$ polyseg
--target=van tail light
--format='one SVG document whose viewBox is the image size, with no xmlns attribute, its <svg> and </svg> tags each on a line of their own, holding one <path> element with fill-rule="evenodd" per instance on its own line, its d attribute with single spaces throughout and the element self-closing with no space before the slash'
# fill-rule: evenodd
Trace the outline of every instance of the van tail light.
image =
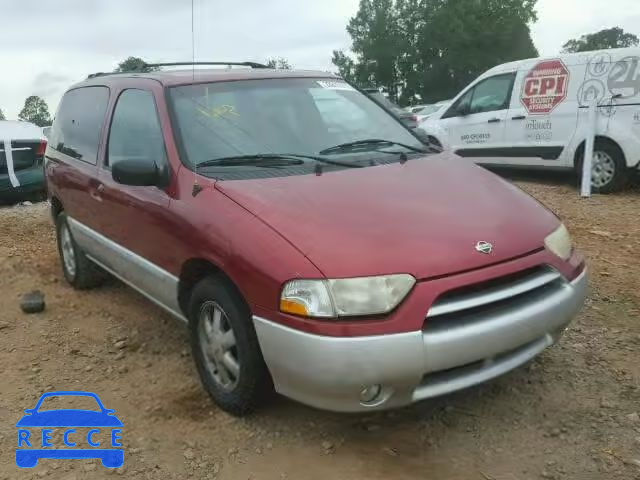
<svg viewBox="0 0 640 480">
<path fill-rule="evenodd" d="M 35 153 L 35 155 L 39 157 L 43 157 L 44 156 L 47 144 L 47 141 L 43 140 L 42 140 L 37 147 Z"/>
<path fill-rule="evenodd" d="M 412 114 L 410 118 L 412 119 L 410 120 L 417 122 L 418 120 L 418 116 L 416 114 Z"/>
</svg>

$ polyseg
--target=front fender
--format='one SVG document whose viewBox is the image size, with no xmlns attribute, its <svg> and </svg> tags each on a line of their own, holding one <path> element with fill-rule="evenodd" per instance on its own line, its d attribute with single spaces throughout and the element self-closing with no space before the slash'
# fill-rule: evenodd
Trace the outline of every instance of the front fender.
<svg viewBox="0 0 640 480">
<path fill-rule="evenodd" d="M 449 139 L 448 133 L 443 126 L 442 126 L 437 123 L 427 121 L 417 126 L 417 129 L 421 131 L 423 136 L 429 136 L 434 138 L 439 142 L 442 147 L 444 151 L 451 150 L 451 145 Z"/>
</svg>

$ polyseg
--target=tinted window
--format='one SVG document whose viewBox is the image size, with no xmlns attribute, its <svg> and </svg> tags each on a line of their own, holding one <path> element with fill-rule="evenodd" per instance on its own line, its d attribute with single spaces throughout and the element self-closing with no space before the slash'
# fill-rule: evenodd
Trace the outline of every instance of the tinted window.
<svg viewBox="0 0 640 480">
<path fill-rule="evenodd" d="M 141 90 L 131 89 L 123 92 L 118 99 L 113 116 L 109 137 L 108 150 L 108 164 L 112 165 L 123 159 L 133 159 L 153 162 L 159 165 L 163 163 L 166 157 L 162 132 L 157 114 L 155 102 L 151 92 Z"/>
<path fill-rule="evenodd" d="M 470 113 L 477 113 L 494 111 L 508 108 L 513 82 L 514 74 L 510 74 L 491 77 L 485 80 L 476 85 L 473 90 L 473 97 L 471 103 Z"/>
<path fill-rule="evenodd" d="M 62 153 L 92 164 L 96 164 L 99 141 L 109 98 L 109 90 L 105 87 L 87 87 L 69 91 L 63 96 L 50 136 L 50 145 Z"/>
</svg>

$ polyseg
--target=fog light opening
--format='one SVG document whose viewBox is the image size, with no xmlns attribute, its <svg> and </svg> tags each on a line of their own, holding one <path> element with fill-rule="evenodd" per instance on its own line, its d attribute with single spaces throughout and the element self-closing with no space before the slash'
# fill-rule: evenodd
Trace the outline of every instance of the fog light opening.
<svg viewBox="0 0 640 480">
<path fill-rule="evenodd" d="M 372 385 L 366 386 L 360 391 L 360 402 L 364 405 L 368 405 L 373 404 L 379 401 L 381 396 L 382 390 L 382 386 L 379 384 Z"/>
</svg>

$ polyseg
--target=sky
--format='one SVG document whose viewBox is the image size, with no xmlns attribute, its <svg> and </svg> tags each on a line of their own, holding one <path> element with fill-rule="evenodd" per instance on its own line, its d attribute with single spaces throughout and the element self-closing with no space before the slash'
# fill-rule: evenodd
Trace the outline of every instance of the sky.
<svg viewBox="0 0 640 480">
<path fill-rule="evenodd" d="M 118 62 L 130 56 L 138 56 L 150 61 L 188 61 L 192 59 L 191 36 L 191 0 L 0 0 L 3 10 L 0 25 L 0 107 L 9 119 L 16 118 L 28 95 L 39 95 L 46 100 L 53 116 L 61 96 L 70 85 L 85 78 L 89 73 L 113 70 Z M 358 0 L 193 0 L 195 4 L 194 36 L 196 60 L 242 60 L 262 61 L 275 56 L 286 57 L 295 68 L 333 70 L 331 59 L 333 49 L 348 49 L 351 41 L 344 27 L 357 10 Z M 538 0 L 538 21 L 531 28 L 534 42 L 542 56 L 555 55 L 568 39 L 615 26 L 640 36 L 640 0 Z"/>
</svg>

